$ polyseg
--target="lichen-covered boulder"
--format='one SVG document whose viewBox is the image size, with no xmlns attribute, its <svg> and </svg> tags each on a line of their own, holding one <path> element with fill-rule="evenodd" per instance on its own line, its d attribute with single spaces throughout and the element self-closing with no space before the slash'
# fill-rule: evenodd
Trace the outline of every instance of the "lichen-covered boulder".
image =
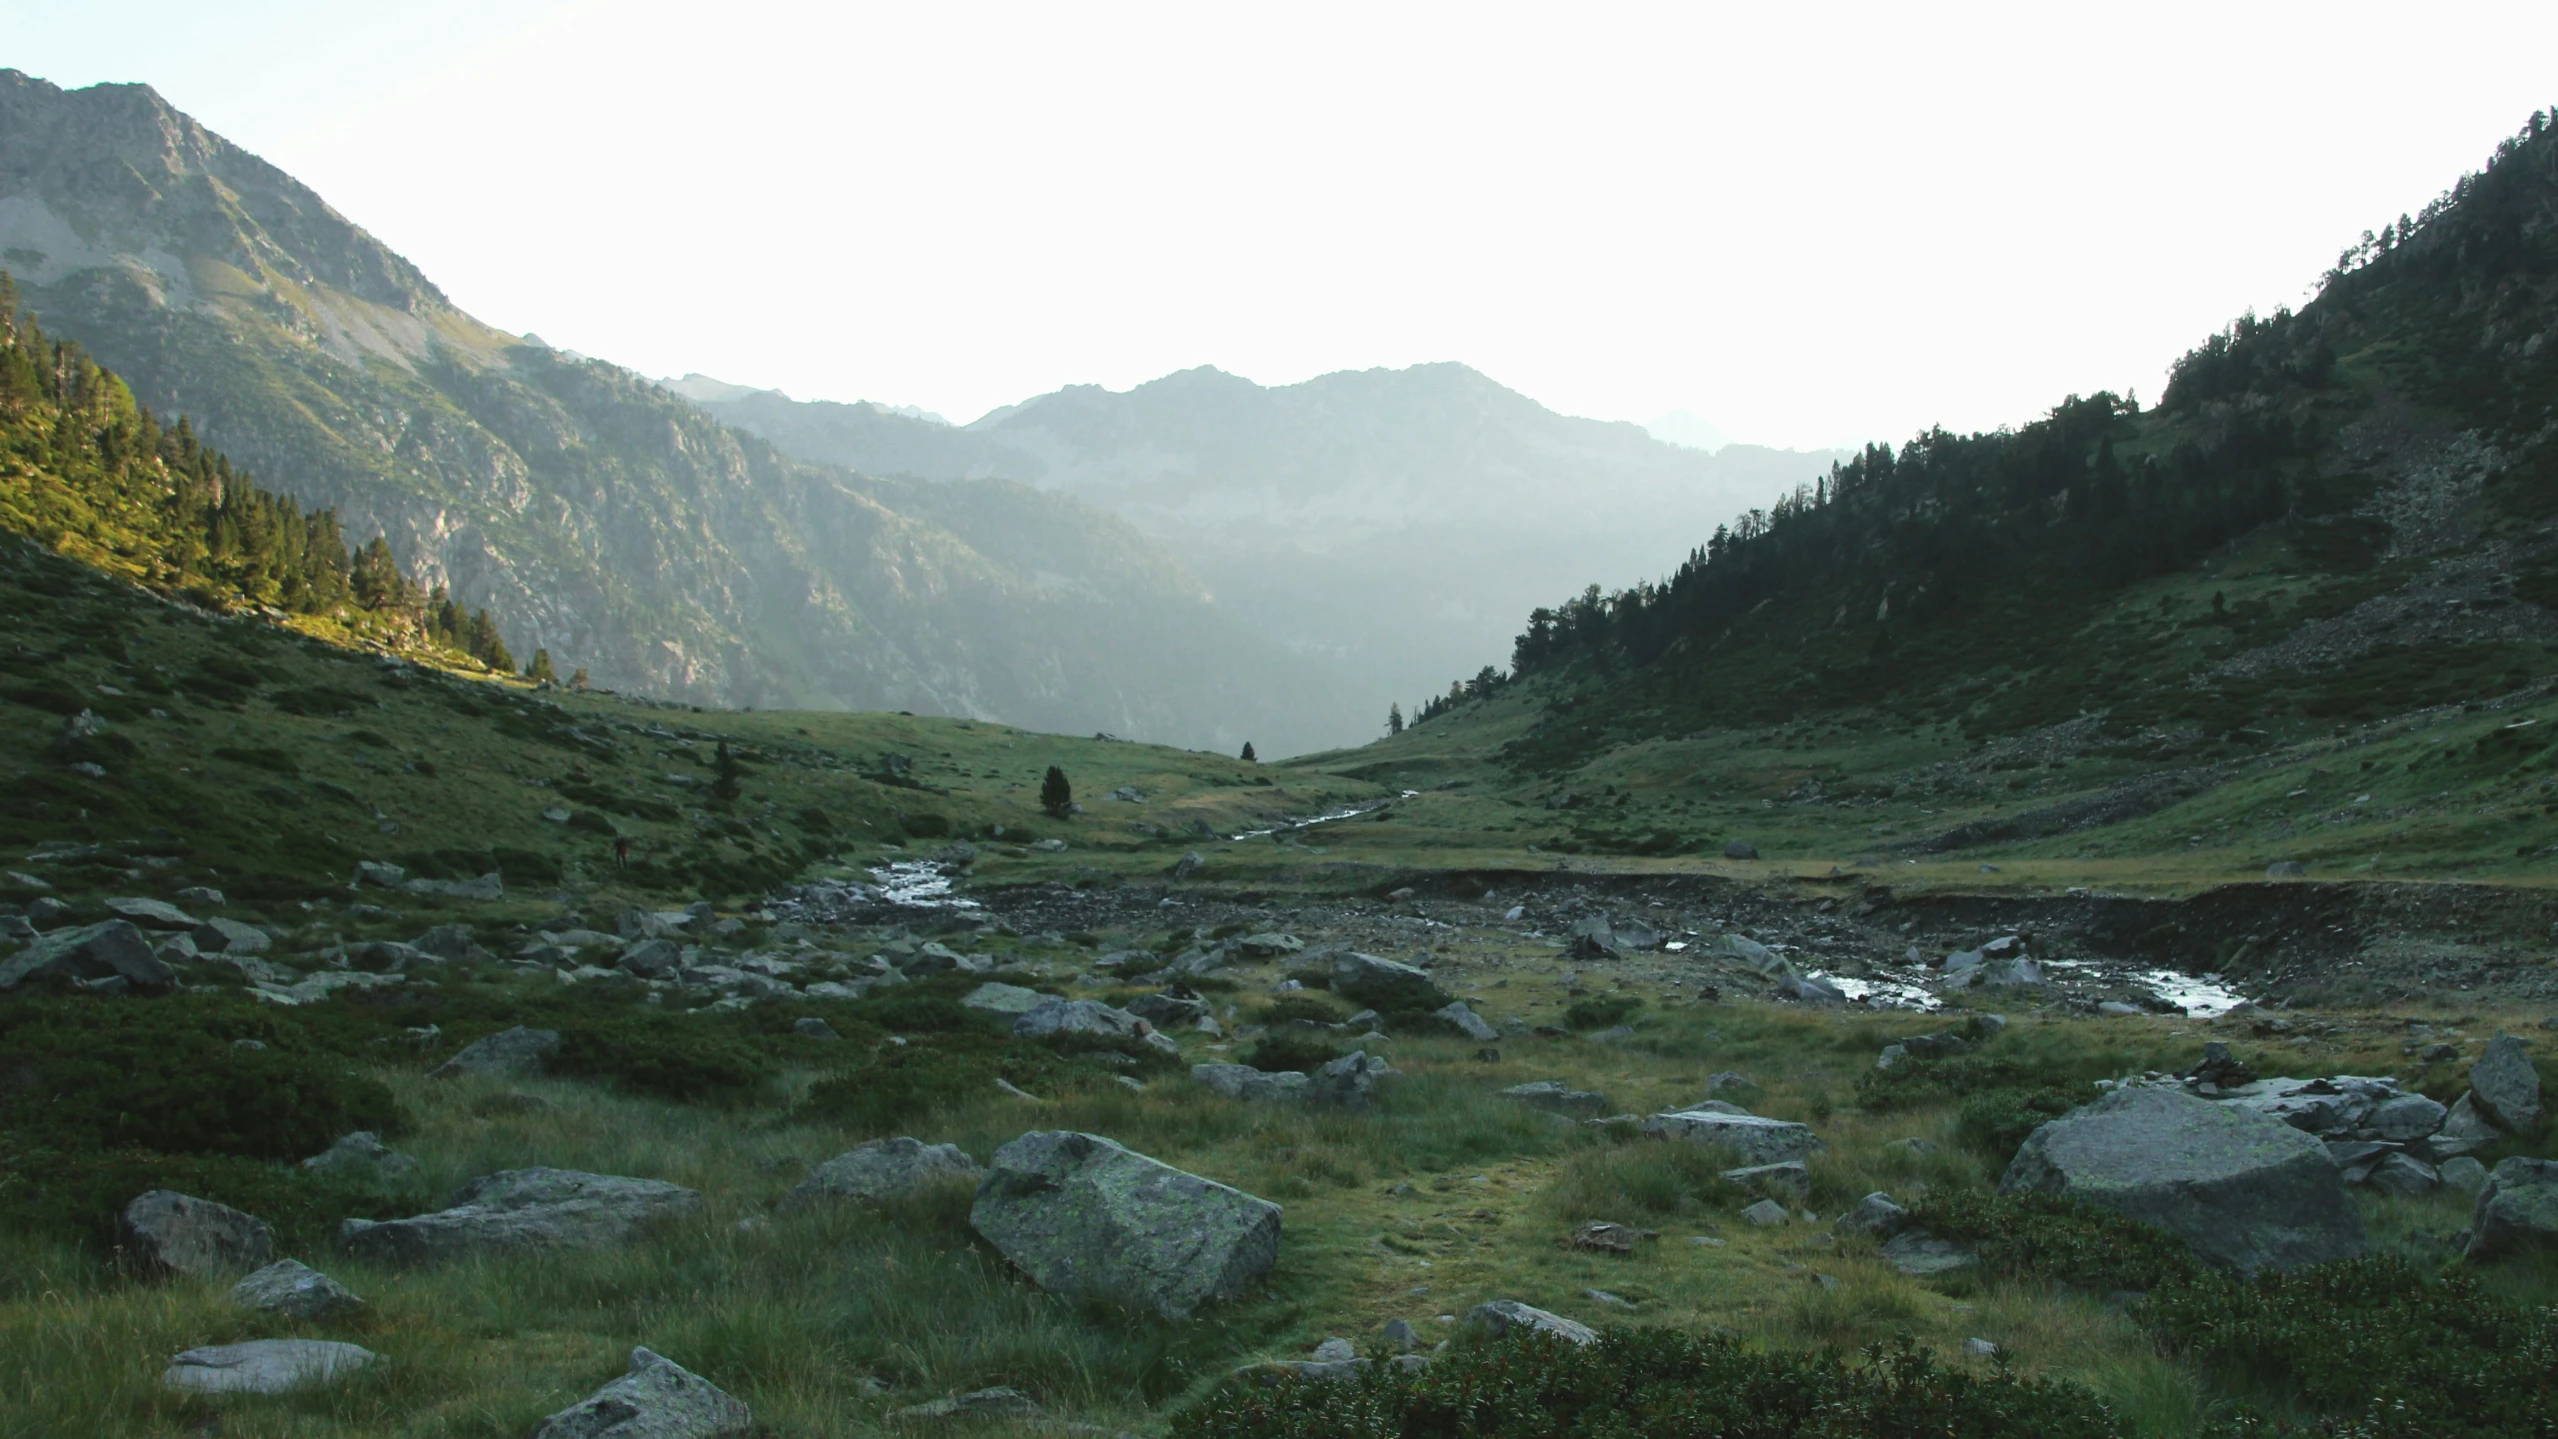
<svg viewBox="0 0 2558 1439">
<path fill-rule="evenodd" d="M 359 1297 L 330 1277 L 288 1257 L 265 1266 L 242 1278 L 229 1292 L 230 1301 L 241 1308 L 311 1321 L 323 1321 L 359 1312 L 366 1307 Z"/>
<path fill-rule="evenodd" d="M 429 1074 L 430 1079 L 449 1079 L 466 1077 L 517 1078 L 542 1074 L 550 1054 L 557 1050 L 562 1040 L 559 1031 L 518 1026 L 487 1036 L 463 1048 Z"/>
<path fill-rule="evenodd" d="M 1398 1073 L 1383 1056 L 1372 1056 L 1362 1051 L 1355 1051 L 1319 1067 L 1308 1075 L 1307 1097 L 1310 1102 L 1355 1112 L 1365 1111 L 1373 1103 L 1377 1084 Z"/>
<path fill-rule="evenodd" d="M 1211 1180 L 1180 1171 L 1099 1136 L 1071 1131 L 1032 1131 L 1000 1147 L 970 1211 L 972 1227 L 1045 1290 L 1103 1298 L 1151 1309 L 1169 1319 L 1185 1319 L 1205 1304 L 1236 1298 L 1276 1264 L 1282 1217 L 1279 1206 Z"/>
<path fill-rule="evenodd" d="M 2530 1249 L 2558 1247 L 2558 1161 L 2513 1156 L 2500 1162 L 2491 1172 L 2476 1201 L 2464 1257 L 2476 1262 Z"/>
<path fill-rule="evenodd" d="M 168 1190 L 154 1190 L 135 1198 L 122 1212 L 118 1228 L 127 1259 L 142 1271 L 214 1277 L 262 1267 L 274 1259 L 272 1235 L 264 1221 L 226 1205 Z"/>
<path fill-rule="evenodd" d="M 907 1135 L 867 1142 L 816 1167 L 789 1195 L 785 1204 L 794 1207 L 829 1200 L 873 1202 L 900 1197 L 939 1182 L 966 1179 L 973 1182 L 983 1177 L 983 1168 L 954 1144 L 929 1145 Z"/>
<path fill-rule="evenodd" d="M 2364 1250 L 2363 1226 L 2340 1173 L 2316 1137 L 2268 1115 L 2162 1087 L 2130 1086 L 2038 1128 L 2021 1147 L 2001 1181 L 2001 1192 L 2048 1191 L 2114 1211 L 2177 1234 L 2200 1259 L 2240 1272 L 2279 1271 L 2359 1256 Z"/>
<path fill-rule="evenodd" d="M 1804 1159 L 1825 1147 L 1816 1134 L 1805 1124 L 1750 1115 L 1694 1109 L 1652 1115 L 1644 1122 L 1644 1132 L 1658 1137 L 1716 1146 L 1740 1161 L 1746 1167 Z"/>
<path fill-rule="evenodd" d="M 667 1182 L 544 1168 L 495 1173 L 472 1181 L 455 1194 L 451 1208 L 404 1219 L 380 1221 L 351 1218 L 340 1224 L 339 1242 L 357 1255 L 381 1263 L 422 1264 L 482 1252 L 594 1248 L 626 1240 L 645 1225 L 698 1212 L 703 1200 L 699 1192 Z"/>
<path fill-rule="evenodd" d="M 751 1408 L 699 1376 L 645 1348 L 633 1348 L 627 1372 L 577 1404 L 552 1414 L 533 1430 L 530 1439 L 734 1439 L 754 1432 Z"/>
</svg>

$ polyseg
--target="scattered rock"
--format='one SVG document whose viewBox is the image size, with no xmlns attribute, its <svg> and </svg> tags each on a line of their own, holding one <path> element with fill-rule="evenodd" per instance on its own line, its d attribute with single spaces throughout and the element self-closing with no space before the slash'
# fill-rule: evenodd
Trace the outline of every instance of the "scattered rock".
<svg viewBox="0 0 2558 1439">
<path fill-rule="evenodd" d="M 226 918 L 217 917 L 204 921 L 193 930 L 190 936 L 200 953 L 245 956 L 261 954 L 271 949 L 274 940 L 265 930 Z"/>
<path fill-rule="evenodd" d="M 1781 998 L 1812 1006 L 1826 1006 L 1845 1005 L 1848 997 L 1839 987 L 1822 977 L 1800 973 L 1791 973 L 1780 978 L 1777 983 L 1777 994 Z"/>
<path fill-rule="evenodd" d="M 2402 1198 L 2416 1198 L 2432 1192 L 2441 1184 L 2439 1173 L 2434 1167 L 2403 1152 L 2394 1152 L 2383 1156 L 2372 1169 L 2365 1182 L 2383 1192 Z"/>
<path fill-rule="evenodd" d="M 1880 1254 L 1895 1270 L 1907 1276 L 1923 1278 L 1976 1267 L 1979 1263 L 1977 1252 L 1965 1245 L 1934 1237 L 1921 1230 L 1905 1230 L 1884 1244 Z"/>
<path fill-rule="evenodd" d="M 266 1339 L 234 1344 L 196 1348 L 179 1353 L 162 1376 L 166 1387 L 188 1393 L 276 1395 L 339 1381 L 370 1365 L 377 1356 L 367 1349 L 348 1343 L 303 1339 Z"/>
<path fill-rule="evenodd" d="M 274 1260 L 272 1234 L 260 1219 L 225 1205 L 168 1190 L 153 1190 L 137 1197 L 121 1212 L 119 1230 L 127 1259 L 142 1271 L 210 1278 L 261 1268 Z"/>
<path fill-rule="evenodd" d="M 363 1310 L 365 1302 L 335 1280 L 291 1258 L 277 1260 L 249 1274 L 229 1290 L 229 1300 L 238 1307 L 315 1322 L 339 1318 Z"/>
<path fill-rule="evenodd" d="M 2428 1150 L 2437 1161 L 2467 1154 L 2491 1144 L 2501 1137 L 2500 1131 L 2481 1114 L 2472 1093 L 2464 1093 L 2449 1110 L 2440 1129 L 2426 1140 Z"/>
<path fill-rule="evenodd" d="M 340 1225 L 339 1240 L 346 1248 L 373 1262 L 414 1265 L 486 1252 L 594 1248 L 626 1240 L 647 1223 L 697 1213 L 703 1203 L 699 1192 L 666 1182 L 543 1168 L 496 1172 L 470 1182 L 455 1194 L 448 1209 L 403 1219 L 378 1221 L 350 1218 Z"/>
<path fill-rule="evenodd" d="M 633 1348 L 627 1373 L 609 1382 L 584 1401 L 550 1415 L 531 1432 L 530 1439 L 741 1439 L 754 1431 L 751 1409 L 703 1378 L 644 1348 Z"/>
<path fill-rule="evenodd" d="M 1065 1032 L 1135 1040 L 1161 1052 L 1177 1056 L 1179 1046 L 1137 1016 L 1092 999 L 1073 1000 L 1043 995 L 1039 1003 L 1019 1016 L 1012 1029 L 1015 1036 L 1041 1037 Z"/>
<path fill-rule="evenodd" d="M 2480 1261 L 2526 1250 L 2545 1249 L 2558 1243 L 2558 1161 L 2515 1157 L 2499 1162 L 2478 1194 L 2465 1251 L 2466 1259 Z"/>
<path fill-rule="evenodd" d="M 902 1136 L 866 1142 L 816 1167 L 788 1196 L 784 1204 L 794 1206 L 830 1199 L 872 1202 L 899 1197 L 936 1184 L 964 1179 L 974 1182 L 983 1177 L 984 1169 L 954 1144 L 928 1145 L 912 1137 Z"/>
<path fill-rule="evenodd" d="M 1227 1186 L 1170 1167 L 1099 1136 L 1068 1131 L 1033 1131 L 999 1148 L 970 1213 L 972 1227 L 1045 1290 L 1099 1297 L 1150 1307 L 1168 1319 L 1185 1319 L 1202 1305 L 1237 1297 L 1276 1263 L 1280 1239 L 1280 1207 Z"/>
<path fill-rule="evenodd" d="M 1718 1146 L 1749 1167 L 1804 1159 L 1824 1148 L 1822 1141 L 1804 1124 L 1753 1116 L 1695 1109 L 1654 1115 L 1645 1120 L 1643 1132 L 1665 1138 Z"/>
<path fill-rule="evenodd" d="M 1377 1083 L 1398 1073 L 1382 1056 L 1369 1056 L 1363 1050 L 1354 1052 L 1325 1064 L 1308 1076 L 1307 1098 L 1312 1102 L 1355 1112 L 1364 1110 L 1372 1104 Z"/>
<path fill-rule="evenodd" d="M 428 1074 L 430 1079 L 450 1079 L 463 1077 L 518 1078 L 537 1076 L 543 1072 L 548 1056 L 558 1048 L 562 1039 L 558 1031 L 517 1026 L 485 1037 L 470 1044 Z"/>
<path fill-rule="evenodd" d="M 87 926 L 41 933 L 24 948 L 0 964 L 0 990 L 13 989 L 30 978 L 64 978 L 95 988 L 156 992 L 173 987 L 177 979 L 173 967 L 153 953 L 149 941 L 133 923 L 121 918 Z"/>
<path fill-rule="evenodd" d="M 204 886 L 191 886 L 177 891 L 177 898 L 186 903 L 202 906 L 219 907 L 227 904 L 226 896 L 220 889 Z"/>
<path fill-rule="evenodd" d="M 2490 1121 L 2508 1131 L 2527 1132 L 2537 1129 L 2544 1117 L 2540 1078 L 2520 1040 L 2501 1032 L 2487 1047 L 2470 1072 L 2472 1098 Z"/>
<path fill-rule="evenodd" d="M 1608 1113 L 1610 1106 L 1603 1092 L 1574 1090 L 1561 1081 L 1548 1080 L 1521 1084 L 1497 1091 L 1498 1096 L 1534 1107 L 1562 1112 L 1578 1112 L 1596 1115 Z"/>
<path fill-rule="evenodd" d="M 1247 959 L 1274 959 L 1296 954 L 1304 950 L 1303 942 L 1294 935 L 1276 932 L 1264 932 L 1238 937 L 1229 942 L 1234 952 Z"/>
<path fill-rule="evenodd" d="M 360 861 L 355 865 L 353 887 L 360 887 L 368 885 L 385 888 L 398 888 L 407 876 L 403 867 L 385 862 L 373 861 Z"/>
<path fill-rule="evenodd" d="M 1972 1336 L 1964 1341 L 1964 1351 L 1968 1356 L 1987 1359 L 1996 1357 L 2000 1351 L 1999 1346 L 1988 1340 Z"/>
<path fill-rule="evenodd" d="M 1386 1321 L 1382 1328 L 1381 1335 L 1385 1343 L 1404 1353 L 1409 1353 L 1421 1347 L 1421 1335 L 1408 1321 L 1397 1318 Z"/>
<path fill-rule="evenodd" d="M 1127 1005 L 1128 1011 L 1162 1029 L 1184 1026 L 1197 1027 L 1201 1020 L 1213 1022 L 1210 1005 L 1203 997 L 1186 986 L 1177 983 L 1158 993 L 1142 996 Z"/>
<path fill-rule="evenodd" d="M 419 1163 L 414 1157 L 391 1150 L 372 1132 L 358 1130 L 343 1137 L 326 1150 L 302 1161 L 302 1168 L 321 1172 L 364 1175 L 386 1182 L 396 1182 L 416 1172 Z"/>
<path fill-rule="evenodd" d="M 1331 965 L 1331 986 L 1335 993 L 1364 1004 L 1383 1004 L 1411 994 L 1426 992 L 1430 982 L 1425 972 L 1413 966 L 1356 952 L 1345 951 L 1334 955 Z"/>
<path fill-rule="evenodd" d="M 1445 1006 L 1433 1012 L 1435 1017 L 1447 1023 L 1465 1037 L 1478 1042 L 1498 1040 L 1501 1032 L 1477 1014 L 1462 1000 Z"/>
<path fill-rule="evenodd" d="M 1721 1178 L 1749 1192 L 1765 1194 L 1772 1190 L 1780 1190 L 1798 1197 L 1808 1194 L 1809 1184 L 1808 1167 L 1799 1161 L 1782 1161 L 1776 1163 L 1738 1168 L 1724 1171 Z"/>
<path fill-rule="evenodd" d="M 998 1386 L 942 1398 L 892 1411 L 887 1417 L 891 1422 L 904 1423 L 941 1421 L 958 1418 L 987 1419 L 1028 1419 L 1042 1414 L 1041 1408 L 1026 1395 L 1011 1387 Z"/>
<path fill-rule="evenodd" d="M 979 985 L 960 1000 L 962 1006 L 983 1013 L 1019 1017 L 1027 1014 L 1051 997 L 1030 989 L 1005 983 L 991 981 Z"/>
<path fill-rule="evenodd" d="M 1910 1212 L 1881 1190 L 1869 1194 L 1835 1223 L 1834 1228 L 1839 1232 L 1868 1235 L 1887 1239 L 1907 1229 L 1913 1220 Z"/>
<path fill-rule="evenodd" d="M 1497 1300 L 1478 1305 L 1466 1315 L 1466 1323 L 1479 1327 L 1496 1338 L 1521 1330 L 1545 1333 L 1576 1345 L 1595 1343 L 1599 1335 L 1589 1327 L 1559 1315 L 1513 1300 Z"/>
<path fill-rule="evenodd" d="M 1754 1226 L 1763 1228 L 1782 1226 L 1791 1222 L 1791 1212 L 1784 1205 L 1772 1200 L 1762 1199 L 1744 1208 L 1741 1212 L 1741 1217 Z"/>
<path fill-rule="evenodd" d="M 672 977 L 682 964 L 682 947 L 670 938 L 657 937 L 643 939 L 624 948 L 616 960 L 616 968 L 644 978 Z"/>
<path fill-rule="evenodd" d="M 2359 1256 L 2365 1247 L 2361 1219 L 2324 1147 L 2309 1134 L 2255 1110 L 2203 1100 L 2178 1089 L 2132 1085 L 2034 1130 L 2011 1163 L 2000 1185 L 2001 1192 L 2048 1191 L 2104 1207 L 2178 1234 L 2201 1259 L 2245 1273 L 2288 1269 Z"/>
<path fill-rule="evenodd" d="M 2462 1154 L 2443 1161 L 2437 1168 L 2438 1177 L 2445 1186 L 2465 1192 L 2474 1194 L 2484 1187 L 2489 1177 L 2485 1166 L 2474 1158 Z"/>
<path fill-rule="evenodd" d="M 1625 1254 L 1633 1251 L 1639 1243 L 1659 1238 L 1658 1232 L 1606 1221 L 1592 1221 L 1576 1227 L 1565 1239 L 1564 1246 L 1571 1249 Z"/>
<path fill-rule="evenodd" d="M 2304 865 L 2296 861 L 2277 861 L 2266 866 L 2265 877 L 2269 880 L 2279 880 L 2304 878 L 2307 872 Z"/>
<path fill-rule="evenodd" d="M 1726 859 L 1743 861 L 1756 860 L 1761 856 L 1753 844 L 1739 840 L 1733 840 L 1726 843 L 1722 852 Z"/>
<path fill-rule="evenodd" d="M 110 897 L 103 901 L 106 907 L 142 928 L 172 932 L 193 930 L 200 922 L 177 907 L 161 901 L 137 897 Z"/>
<path fill-rule="evenodd" d="M 812 1016 L 803 1016 L 793 1022 L 793 1032 L 801 1036 L 819 1041 L 840 1042 L 842 1037 L 826 1020 Z"/>
<path fill-rule="evenodd" d="M 1309 1079 L 1304 1073 L 1292 1071 L 1264 1072 L 1242 1064 L 1200 1064 L 1192 1066 L 1191 1077 L 1227 1098 L 1258 1103 L 1303 1102 L 1308 1095 Z"/>
</svg>

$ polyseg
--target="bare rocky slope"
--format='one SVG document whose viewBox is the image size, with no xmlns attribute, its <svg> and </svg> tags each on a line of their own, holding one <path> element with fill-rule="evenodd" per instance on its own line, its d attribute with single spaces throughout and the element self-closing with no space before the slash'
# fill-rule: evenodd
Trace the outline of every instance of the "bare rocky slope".
<svg viewBox="0 0 2558 1439">
<path fill-rule="evenodd" d="M 162 414 L 178 415 L 275 489 L 339 510 L 354 535 L 384 531 L 421 576 L 505 617 L 518 654 L 540 647 L 606 685 L 705 704 L 913 709 L 1226 748 L 1248 739 L 1281 754 L 1323 733 L 1305 666 L 1232 621 L 1185 564 L 1126 525 L 1074 500 L 995 480 L 933 488 L 787 457 L 628 372 L 499 332 L 453 306 L 422 273 L 280 170 L 220 138 L 142 86 L 60 87 L 0 71 L 0 260 L 51 331 L 83 343 Z"/>
</svg>

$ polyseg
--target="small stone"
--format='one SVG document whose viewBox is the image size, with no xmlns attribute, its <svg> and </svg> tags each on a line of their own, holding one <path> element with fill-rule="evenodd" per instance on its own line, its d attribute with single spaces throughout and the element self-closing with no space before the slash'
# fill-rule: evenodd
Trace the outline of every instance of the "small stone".
<svg viewBox="0 0 2558 1439">
<path fill-rule="evenodd" d="M 461 1077 L 516 1078 L 541 1074 L 546 1065 L 547 1057 L 561 1045 L 559 1031 L 516 1026 L 473 1042 L 428 1074 L 429 1079 L 449 1079 Z"/>
<path fill-rule="evenodd" d="M 2488 1173 L 2481 1161 L 2466 1155 L 2459 1155 L 2443 1161 L 2436 1169 L 2442 1185 L 2472 1194 L 2483 1188 L 2488 1178 Z"/>
<path fill-rule="evenodd" d="M 1999 1346 L 1988 1340 L 1976 1337 L 1965 1339 L 1964 1350 L 1968 1356 L 1985 1359 L 1997 1356 L 2000 1351 Z"/>
<path fill-rule="evenodd" d="M 1908 1227 L 1912 1220 L 1910 1212 L 1881 1190 L 1868 1194 L 1852 1209 L 1841 1217 L 1833 1227 L 1840 1232 L 1869 1235 L 1887 1239 Z"/>
<path fill-rule="evenodd" d="M 960 1418 L 978 1419 L 1031 1418 L 1042 1413 L 1039 1405 L 1017 1389 L 1005 1385 L 947 1397 L 893 1411 L 887 1418 L 894 1423 L 932 1422 Z"/>
<path fill-rule="evenodd" d="M 1497 1300 L 1478 1305 L 1468 1313 L 1467 1320 L 1498 1339 L 1516 1329 L 1547 1333 L 1577 1346 L 1597 1342 L 1597 1332 L 1573 1320 L 1512 1300 Z"/>
<path fill-rule="evenodd" d="M 401 1179 L 418 1170 L 418 1161 L 411 1156 L 391 1150 L 372 1132 L 358 1131 L 344 1136 L 327 1150 L 301 1161 L 305 1169 L 330 1173 L 351 1173 L 369 1176 L 387 1182 Z"/>
<path fill-rule="evenodd" d="M 1607 1307 L 1631 1310 L 1637 1307 L 1635 1303 L 1609 1291 L 1595 1288 L 1591 1288 L 1583 1290 L 1583 1297 Z"/>
<path fill-rule="evenodd" d="M 825 1019 L 807 1015 L 793 1022 L 794 1033 L 814 1040 L 840 1042 L 842 1037 Z"/>
<path fill-rule="evenodd" d="M 1771 1199 L 1763 1199 L 1748 1206 L 1741 1211 L 1741 1217 L 1753 1225 L 1761 1228 L 1782 1226 L 1790 1222 L 1791 1216 L 1787 1207 Z"/>
<path fill-rule="evenodd" d="M 708 1381 L 644 1348 L 633 1348 L 627 1373 L 609 1382 L 584 1401 L 547 1416 L 528 1439 L 741 1439 L 755 1430 L 751 1409 Z"/>
<path fill-rule="evenodd" d="M 1422 1340 L 1417 1330 L 1407 1320 L 1396 1318 L 1386 1322 L 1382 1329 L 1382 1337 L 1386 1343 L 1407 1354 L 1420 1347 Z"/>
<path fill-rule="evenodd" d="M 1955 1242 L 1936 1238 L 1918 1230 L 1906 1230 L 1883 1245 L 1882 1257 L 1900 1273 L 1914 1277 L 1926 1277 L 1977 1267 L 1978 1254 L 1968 1247 Z"/>
<path fill-rule="evenodd" d="M 1657 1232 L 1606 1221 L 1592 1221 L 1575 1228 L 1566 1239 L 1565 1246 L 1572 1249 L 1630 1254 L 1639 1243 L 1658 1238 Z"/>
<path fill-rule="evenodd" d="M 268 1339 L 191 1349 L 177 1355 L 162 1377 L 166 1387 L 188 1393 L 277 1395 L 340 1380 L 371 1364 L 377 1356 L 354 1344 L 304 1339 Z"/>
</svg>

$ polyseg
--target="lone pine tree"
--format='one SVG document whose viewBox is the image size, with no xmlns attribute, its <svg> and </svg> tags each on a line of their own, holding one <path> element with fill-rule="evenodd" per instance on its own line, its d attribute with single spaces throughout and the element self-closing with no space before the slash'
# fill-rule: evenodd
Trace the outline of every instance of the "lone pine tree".
<svg viewBox="0 0 2558 1439">
<path fill-rule="evenodd" d="M 1070 813 L 1073 802 L 1070 782 L 1061 768 L 1052 765 L 1047 770 L 1041 786 L 1040 797 L 1041 806 L 1051 815 L 1063 819 Z"/>
</svg>

